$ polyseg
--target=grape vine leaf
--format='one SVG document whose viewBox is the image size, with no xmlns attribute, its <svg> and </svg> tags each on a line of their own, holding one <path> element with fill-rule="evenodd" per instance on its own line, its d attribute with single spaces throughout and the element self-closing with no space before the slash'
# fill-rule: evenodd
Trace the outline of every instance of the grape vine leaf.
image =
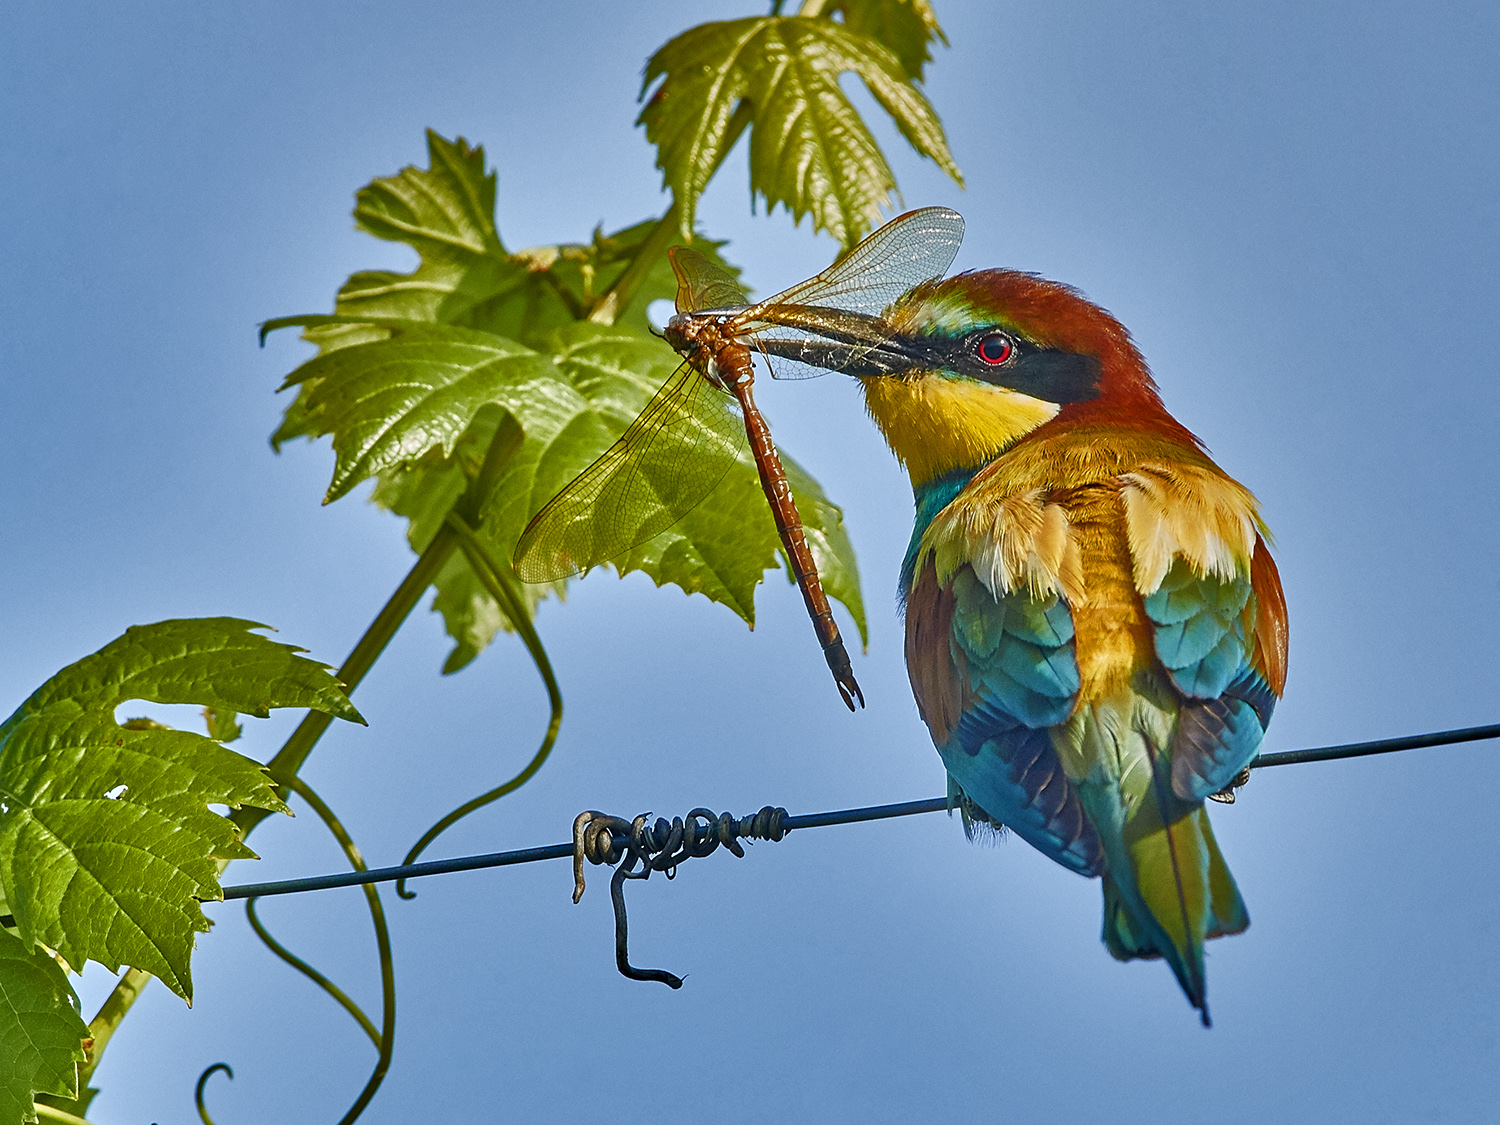
<svg viewBox="0 0 1500 1125">
<path fill-rule="evenodd" d="M 542 273 L 578 321 L 587 318 L 595 302 L 607 292 L 631 264 L 657 226 L 657 220 L 649 220 L 607 235 L 597 228 L 589 243 L 537 247 L 518 251 L 516 256 L 527 261 L 535 272 Z M 652 301 L 675 298 L 678 283 L 667 256 L 659 252 L 629 302 L 612 321 L 614 325 L 648 335 L 652 328 L 645 311 Z M 723 259 L 721 253 L 724 243 L 695 232 L 686 244 L 737 279 L 741 271 Z M 551 334 L 563 324 L 545 322 L 541 333 L 533 331 L 524 338 L 538 348 L 547 349 Z"/>
<path fill-rule="evenodd" d="M 391 177 L 378 178 L 357 192 L 354 216 L 358 226 L 379 238 L 410 243 L 428 265 L 450 260 L 466 263 L 491 252 L 505 252 L 494 223 L 497 175 L 486 171 L 483 147 L 470 147 L 462 137 L 450 142 L 428 129 L 429 169 L 408 166 Z"/>
<path fill-rule="evenodd" d="M 510 385 L 527 386 L 556 379 L 545 356 L 504 337 L 454 326 L 414 326 L 391 330 L 388 338 L 338 349 L 313 358 L 289 375 L 282 389 L 307 381 L 314 384 L 306 405 L 314 426 L 312 436 L 332 435 L 337 464 L 324 503 L 338 499 L 363 480 L 401 464 L 409 464 L 436 447 L 449 454 L 480 408 L 497 400 Z"/>
<path fill-rule="evenodd" d="M 676 296 L 676 279 L 665 256 L 657 257 L 612 329 L 580 322 L 630 264 L 657 225 L 648 221 L 608 235 L 597 229 L 590 242 L 507 252 L 487 209 L 493 206 L 496 178 L 485 166 L 483 149 L 428 133 L 429 165 L 377 180 L 359 193 L 355 220 L 373 235 L 409 242 L 422 258 L 413 274 L 356 273 L 340 292 L 333 315 L 289 317 L 267 322 L 263 330 L 299 325 L 321 353 L 290 374 L 282 386 L 298 391 L 272 441 L 332 435 L 337 464 L 325 500 L 335 499 L 373 476 L 372 500 L 408 520 L 408 540 L 420 553 L 477 473 L 501 418 L 522 429 L 523 441 L 485 509 L 481 533 L 498 561 L 508 562 L 517 536 L 537 509 L 615 440 L 678 362 L 669 348 L 647 335 L 646 306 Z M 766 518 L 740 535 L 715 527 L 703 512 L 621 564 L 722 602 L 753 622 L 753 588 L 777 556 L 762 498 L 749 509 Z M 434 605 L 456 643 L 443 670 L 462 668 L 510 623 L 458 554 L 438 572 Z M 795 483 L 815 555 L 826 568 L 830 594 L 848 605 L 864 631 L 856 567 L 839 511 L 799 468 Z M 691 244 L 732 275 L 739 273 L 718 254 L 721 244 L 699 237 Z M 528 608 L 566 584 L 525 586 Z"/>
<path fill-rule="evenodd" d="M 237 740 L 243 734 L 243 727 L 237 720 L 236 714 L 232 711 L 219 710 L 212 707 L 203 707 L 203 713 L 208 736 L 218 742 L 225 743 Z"/>
<path fill-rule="evenodd" d="M 261 765 L 202 735 L 146 723 L 118 724 L 113 710 L 127 700 L 194 704 L 261 717 L 278 707 L 312 708 L 354 722 L 364 723 L 326 667 L 299 655 L 299 650 L 250 632 L 263 626 L 229 617 L 167 621 L 132 628 L 102 649 L 55 674 L 0 725 L 0 885 L 26 949 L 40 941 L 77 969 L 90 958 L 115 971 L 124 963 L 150 972 L 185 999 L 191 1000 L 190 956 L 195 934 L 209 929 L 199 902 L 222 898 L 217 878 L 220 861 L 255 856 L 240 840 L 232 822 L 208 809 L 209 804 L 285 811 Z"/>
<path fill-rule="evenodd" d="M 8 930 L 0 929 L 0 1125 L 37 1121 L 33 1098 L 38 1094 L 54 1094 L 70 1098 L 77 1096 L 77 1064 L 85 1060 L 84 1044 L 91 1032 L 78 1013 L 76 998 L 59 963 L 44 950 L 28 945 Z"/>
<path fill-rule="evenodd" d="M 922 81 L 925 64 L 932 60 L 930 44 L 935 40 L 946 46 L 948 41 L 928 0 L 835 0 L 822 11 L 825 16 L 842 13 L 845 28 L 879 42 L 896 56 L 908 78 L 914 81 Z"/>
<path fill-rule="evenodd" d="M 487 526 L 507 556 L 532 515 L 624 431 L 677 366 L 679 357 L 661 342 L 591 325 L 578 325 L 558 335 L 554 360 L 577 391 L 554 435 L 535 434 L 546 442 L 530 462 L 525 445 L 511 464 L 512 480 L 502 483 Z M 670 583 L 724 604 L 754 626 L 754 589 L 768 569 L 776 566 L 782 549 L 747 445 L 726 478 L 711 495 L 673 526 L 612 564 L 621 574 L 641 569 L 659 585 Z M 866 625 L 853 551 L 842 526 L 842 513 L 792 458 L 782 455 L 819 569 L 828 568 L 828 593 L 846 605 L 863 637 Z"/>
<path fill-rule="evenodd" d="M 870 35 L 829 19 L 797 16 L 771 16 L 702 24 L 669 41 L 647 62 L 641 97 L 657 83 L 638 119 L 657 148 L 657 164 L 679 207 L 683 232 L 691 231 L 698 197 L 723 157 L 731 117 L 743 100 L 751 108 L 750 171 L 752 193 L 762 194 L 771 208 L 781 203 L 798 222 L 809 213 L 815 226 L 851 247 L 880 220 L 882 208 L 893 204 L 897 185 L 881 149 L 838 83 L 841 73 L 856 72 L 916 151 L 933 160 L 956 181 L 962 182 L 936 113 L 915 84 L 903 60 Z M 875 8 L 862 5 L 866 26 L 883 26 Z"/>
<path fill-rule="evenodd" d="M 338 349 L 390 338 L 393 332 L 416 325 L 447 324 L 477 329 L 541 349 L 553 331 L 588 316 L 594 302 L 624 273 L 656 224 L 646 221 L 608 235 L 597 229 L 589 243 L 545 246 L 507 253 L 493 221 L 497 174 L 486 169 L 484 149 L 460 138 L 450 141 L 428 130 L 429 168 L 409 166 L 392 176 L 377 178 L 356 194 L 355 225 L 380 238 L 407 242 L 420 256 L 413 272 L 363 271 L 352 274 L 337 295 L 334 313 L 291 316 L 269 320 L 261 326 L 261 336 L 283 327 L 301 327 L 323 356 Z M 616 323 L 647 332 L 645 309 L 652 300 L 673 297 L 677 285 L 665 255 L 659 257 Z M 273 448 L 292 438 L 316 436 L 320 431 L 310 402 L 318 380 L 304 373 L 298 393 L 272 437 Z M 717 253 L 722 244 L 697 236 L 689 244 L 722 267 L 737 274 Z"/>
<path fill-rule="evenodd" d="M 438 449 L 414 463 L 380 474 L 370 500 L 408 520 L 407 536 L 414 552 L 422 553 L 455 504 L 478 473 L 499 425 L 518 426 L 513 417 L 497 407 L 482 408 L 458 442 L 452 456 L 444 457 Z M 442 615 L 446 630 L 456 643 L 443 664 L 444 675 L 454 672 L 469 664 L 488 645 L 499 630 L 514 631 L 513 623 L 483 587 L 461 551 L 450 556 L 433 581 L 436 594 L 431 608 Z M 521 585 L 529 614 L 548 593 L 564 597 L 567 583 Z M 491 547 L 498 562 L 507 557 L 497 548 Z"/>
<path fill-rule="evenodd" d="M 521 381 L 498 392 L 494 401 L 520 422 L 525 438 L 503 471 L 484 510 L 480 533 L 497 559 L 508 562 L 522 530 L 538 509 L 625 431 L 677 364 L 677 355 L 656 339 L 598 325 L 578 324 L 556 334 L 548 361 L 554 372 L 549 381 Z M 667 531 L 612 564 L 621 573 L 643 570 L 659 585 L 672 584 L 722 603 L 753 626 L 755 586 L 778 561 L 781 548 L 747 448 L 712 496 Z M 444 512 L 466 485 L 495 425 L 494 417 L 477 420 L 451 456 L 426 459 L 382 478 L 376 494 L 380 502 L 411 520 L 412 545 L 419 551 L 435 532 Z M 842 513 L 793 459 L 782 456 L 827 592 L 846 606 L 864 636 L 866 623 L 853 550 L 842 523 Z M 470 661 L 505 624 L 503 614 L 465 567 L 453 564 L 439 576 L 435 607 L 442 610 L 457 644 L 444 669 L 450 672 Z M 554 587 L 528 586 L 532 598 Z"/>
</svg>

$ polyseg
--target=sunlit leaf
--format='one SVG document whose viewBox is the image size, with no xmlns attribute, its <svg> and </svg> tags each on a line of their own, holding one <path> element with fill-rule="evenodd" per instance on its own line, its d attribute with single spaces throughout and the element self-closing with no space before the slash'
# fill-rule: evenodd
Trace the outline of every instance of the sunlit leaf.
<svg viewBox="0 0 1500 1125">
<path fill-rule="evenodd" d="M 44 950 L 22 941 L 9 931 L 0 928 L 0 1125 L 35 1121 L 34 1098 L 36 1094 L 55 1094 L 72 1099 L 78 1093 L 77 1064 L 85 1060 L 84 1042 L 90 1031 L 77 1012 L 77 1000 L 60 965 Z"/>
<path fill-rule="evenodd" d="M 393 331 L 389 338 L 334 350 L 309 361 L 290 375 L 284 386 L 313 383 L 306 405 L 315 435 L 331 434 L 338 461 L 324 502 L 335 500 L 365 479 L 392 468 L 413 463 L 434 448 L 449 455 L 482 406 L 503 400 L 508 387 L 558 380 L 545 357 L 507 338 L 456 326 L 414 326 Z M 528 402 L 541 402 L 546 395 L 529 395 Z"/>
<path fill-rule="evenodd" d="M 836 0 L 824 9 L 824 14 L 843 13 L 845 28 L 875 40 L 896 55 L 908 77 L 916 81 L 922 80 L 925 64 L 932 60 L 931 43 L 937 41 L 947 45 L 948 41 L 938 22 L 935 10 L 927 0 Z"/>
<path fill-rule="evenodd" d="M 358 225 L 378 238 L 411 243 L 428 262 L 452 258 L 463 262 L 492 251 L 504 252 L 494 222 L 497 176 L 486 170 L 483 147 L 470 147 L 463 137 L 451 142 L 428 129 L 429 169 L 408 166 L 393 176 L 376 179 L 357 193 L 354 215 Z"/>
<path fill-rule="evenodd" d="M 209 810 L 209 804 L 284 810 L 261 765 L 202 735 L 143 723 L 130 730 L 115 721 L 114 709 L 127 700 L 193 704 L 262 717 L 277 707 L 313 708 L 351 721 L 364 722 L 325 667 L 297 654 L 298 650 L 249 631 L 263 626 L 228 618 L 168 621 L 129 629 L 124 636 L 53 676 L 0 725 L 0 882 L 23 944 L 43 943 L 77 968 L 92 959 L 115 971 L 124 963 L 148 971 L 186 999 L 191 997 L 189 961 L 195 933 L 208 930 L 199 902 L 221 897 L 216 875 L 222 860 L 253 857 L 230 820 Z"/>
<path fill-rule="evenodd" d="M 571 416 L 557 419 L 557 426 L 533 459 L 524 448 L 499 490 L 488 529 L 507 559 L 530 517 L 628 427 L 676 365 L 679 357 L 659 341 L 581 325 L 562 340 L 555 360 L 579 392 Z M 779 540 L 747 447 L 717 490 L 670 529 L 614 563 L 621 574 L 641 569 L 659 585 L 674 584 L 690 593 L 700 593 L 731 608 L 749 623 L 754 621 L 754 589 L 768 569 L 778 565 Z M 817 552 L 828 552 L 831 568 L 855 577 L 853 587 L 841 579 L 838 595 L 864 628 L 853 552 L 842 533 L 841 512 L 824 498 L 815 484 L 792 463 L 787 469 Z"/>
<path fill-rule="evenodd" d="M 328 500 L 374 477 L 373 501 L 408 519 L 408 540 L 420 553 L 479 471 L 499 418 L 509 415 L 522 430 L 522 444 L 503 473 L 480 530 L 497 559 L 508 562 L 520 532 L 533 513 L 620 435 L 679 361 L 671 350 L 646 334 L 649 302 L 676 296 L 676 280 L 664 255 L 654 261 L 612 330 L 579 322 L 632 262 L 656 224 L 644 223 L 609 234 L 597 229 L 588 243 L 536 247 L 508 254 L 484 208 L 493 204 L 495 183 L 480 149 L 429 134 L 430 166 L 375 181 L 361 193 L 357 219 L 368 231 L 410 243 L 422 257 L 414 273 L 363 272 L 353 276 L 340 292 L 334 315 L 285 318 L 266 326 L 300 325 L 321 352 L 286 380 L 298 390 L 273 441 L 331 434 L 337 460 Z M 777 545 L 752 466 L 741 464 L 714 511 L 700 510 L 620 564 L 717 600 L 753 621 L 753 587 L 777 561 Z M 438 573 L 435 604 L 455 642 L 444 671 L 461 668 L 510 624 L 461 556 L 455 553 Z M 853 555 L 834 509 L 804 474 L 795 479 L 814 552 L 828 571 L 829 592 L 847 604 L 863 626 Z M 718 254 L 720 244 L 699 237 L 692 246 L 733 276 L 739 273 Z M 566 584 L 525 586 L 528 608 Z"/>
<path fill-rule="evenodd" d="M 464 324 L 493 304 L 527 303 L 523 292 L 532 286 L 531 270 L 507 254 L 494 225 L 496 174 L 486 169 L 483 147 L 472 147 L 462 138 L 448 140 L 428 130 L 429 168 L 406 167 L 392 176 L 375 179 L 356 194 L 355 224 L 379 238 L 410 244 L 420 256 L 414 272 L 363 271 L 352 274 L 337 294 L 334 313 L 287 317 L 266 322 L 261 333 L 287 326 L 303 326 L 305 337 L 318 345 L 321 354 L 385 339 L 408 322 Z M 324 432 L 311 402 L 317 379 L 304 379 L 272 439 L 273 446 L 296 437 L 312 437 Z"/>
<path fill-rule="evenodd" d="M 549 278 L 564 296 L 565 303 L 580 313 L 575 319 L 583 319 L 592 302 L 607 292 L 628 266 L 656 225 L 654 219 L 608 235 L 598 231 L 589 244 L 538 247 L 518 253 L 548 271 Z M 677 283 L 666 255 L 662 254 L 655 259 L 629 304 L 615 320 L 617 326 L 645 333 L 650 327 L 645 311 L 652 301 L 675 297 Z M 686 244 L 735 277 L 740 275 L 739 269 L 724 260 L 720 253 L 724 243 L 696 235 Z M 547 343 L 544 338 L 536 345 L 546 349 Z"/>
<path fill-rule="evenodd" d="M 452 507 L 478 473 L 502 412 L 498 408 L 480 412 L 448 458 L 436 450 L 415 463 L 385 472 L 378 479 L 370 500 L 408 520 L 407 536 L 414 552 L 422 553 Z M 442 667 L 445 674 L 457 671 L 474 659 L 500 630 L 513 631 L 514 626 L 478 580 L 462 552 L 452 554 L 432 582 L 437 592 L 431 608 L 443 616 L 446 629 L 456 643 Z M 530 611 L 547 594 L 564 595 L 565 582 L 521 587 Z"/>
<path fill-rule="evenodd" d="M 503 246 L 492 218 L 497 176 L 486 168 L 483 148 L 428 132 L 429 168 L 407 167 L 391 177 L 377 178 L 357 194 L 356 224 L 379 237 L 408 243 L 420 255 L 413 272 L 358 271 L 339 289 L 333 314 L 309 314 L 268 320 L 261 331 L 298 326 L 324 357 L 335 351 L 389 339 L 393 333 L 417 325 L 451 325 L 479 330 L 540 349 L 556 330 L 588 316 L 593 304 L 624 272 L 656 223 L 644 222 L 609 235 L 597 230 L 589 243 L 534 247 L 511 254 Z M 317 416 L 324 402 L 314 403 L 320 374 L 304 370 L 271 444 L 332 432 L 333 425 Z M 647 304 L 675 293 L 675 282 L 664 254 L 655 261 L 631 302 L 618 314 L 617 323 L 645 332 Z M 716 252 L 722 244 L 698 237 L 690 245 L 731 271 Z"/>
<path fill-rule="evenodd" d="M 203 712 L 208 736 L 218 742 L 225 743 L 237 740 L 243 734 L 243 726 L 238 722 L 235 712 L 208 707 L 204 707 Z"/>
<path fill-rule="evenodd" d="M 556 336 L 549 360 L 555 379 L 512 384 L 496 395 L 497 403 L 521 421 L 525 439 L 500 477 L 479 531 L 496 558 L 508 562 L 522 530 L 539 508 L 621 435 L 676 366 L 679 358 L 662 342 L 613 328 L 580 324 Z M 641 569 L 660 585 L 669 583 L 724 604 L 750 623 L 754 620 L 754 590 L 767 569 L 779 566 L 779 542 L 752 462 L 746 451 L 713 495 L 674 526 L 613 564 L 623 573 Z M 495 419 L 481 416 L 449 457 L 428 456 L 401 472 L 385 474 L 374 498 L 410 520 L 412 545 L 420 551 L 476 471 Z M 830 595 L 845 603 L 863 631 L 864 619 L 853 552 L 843 531 L 841 512 L 789 458 L 787 467 L 819 567 L 826 568 Z M 434 609 L 441 611 L 457 644 L 444 669 L 450 672 L 470 661 L 508 621 L 461 561 L 454 559 L 439 576 Z M 524 587 L 530 601 L 563 588 L 562 582 Z"/>
<path fill-rule="evenodd" d="M 666 43 L 647 63 L 642 93 L 660 80 L 639 117 L 658 150 L 657 164 L 680 207 L 683 231 L 691 230 L 697 199 L 724 154 L 730 120 L 743 99 L 751 108 L 750 172 L 752 190 L 764 196 L 770 206 L 784 205 L 797 220 L 810 213 L 814 225 L 852 246 L 881 219 L 881 209 L 893 203 L 896 184 L 882 151 L 838 83 L 841 73 L 856 72 L 914 148 L 959 180 L 939 119 L 898 56 L 874 38 L 828 19 L 773 16 L 703 24 Z"/>
</svg>

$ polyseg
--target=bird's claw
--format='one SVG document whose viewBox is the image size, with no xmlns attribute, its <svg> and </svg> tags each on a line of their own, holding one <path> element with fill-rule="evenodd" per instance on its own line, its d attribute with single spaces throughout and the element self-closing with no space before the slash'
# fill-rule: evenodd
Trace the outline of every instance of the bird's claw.
<svg viewBox="0 0 1500 1125">
<path fill-rule="evenodd" d="M 1236 790 L 1248 782 L 1250 775 L 1250 768 L 1246 767 L 1239 772 L 1224 790 L 1209 794 L 1209 799 L 1226 804 L 1233 804 L 1236 800 Z"/>
</svg>

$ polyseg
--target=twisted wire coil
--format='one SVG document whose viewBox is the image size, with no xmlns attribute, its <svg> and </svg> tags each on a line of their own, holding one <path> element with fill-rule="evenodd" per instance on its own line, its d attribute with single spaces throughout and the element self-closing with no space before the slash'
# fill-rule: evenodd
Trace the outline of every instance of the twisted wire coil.
<svg viewBox="0 0 1500 1125">
<path fill-rule="evenodd" d="M 692 810 L 685 818 L 657 818 L 652 825 L 649 812 L 628 820 L 593 810 L 580 813 L 573 825 L 574 904 L 579 902 L 585 890 L 584 863 L 616 866 L 611 881 L 611 899 L 615 917 L 617 966 L 621 974 L 632 980 L 658 981 L 678 990 L 683 979 L 665 970 L 635 968 L 628 958 L 628 928 L 623 889 L 624 879 L 646 879 L 656 870 L 671 878 L 684 860 L 707 856 L 722 846 L 741 859 L 745 853 L 740 840 L 780 841 L 789 830 L 784 823 L 788 814 L 784 808 L 767 806 L 755 813 L 741 818 L 700 807 Z"/>
</svg>

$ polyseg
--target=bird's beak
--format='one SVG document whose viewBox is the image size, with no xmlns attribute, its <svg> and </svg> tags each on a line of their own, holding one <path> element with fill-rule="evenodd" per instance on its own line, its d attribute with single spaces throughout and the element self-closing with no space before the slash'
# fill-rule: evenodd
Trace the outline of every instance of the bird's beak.
<svg viewBox="0 0 1500 1125">
<path fill-rule="evenodd" d="M 851 314 L 836 326 L 828 324 L 809 326 L 787 334 L 765 333 L 756 336 L 755 347 L 771 355 L 794 360 L 807 365 L 862 378 L 897 375 L 919 368 L 934 366 L 935 357 L 928 341 L 893 334 L 882 320 L 871 317 L 855 317 Z"/>
</svg>

